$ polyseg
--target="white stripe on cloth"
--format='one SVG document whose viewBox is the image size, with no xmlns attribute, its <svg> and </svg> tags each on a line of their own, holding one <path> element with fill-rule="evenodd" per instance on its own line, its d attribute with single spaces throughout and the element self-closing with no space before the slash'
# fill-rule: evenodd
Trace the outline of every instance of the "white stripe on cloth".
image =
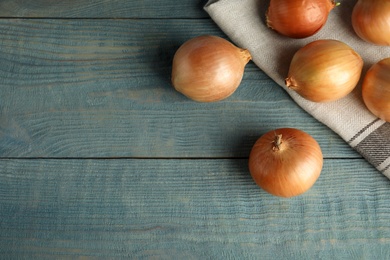
<svg viewBox="0 0 390 260">
<path fill-rule="evenodd" d="M 388 157 L 385 161 L 380 164 L 377 168 L 379 171 L 383 171 L 384 174 L 389 178 L 390 178 L 390 157 Z"/>
<path fill-rule="evenodd" d="M 367 110 L 361 98 L 361 85 L 357 86 L 353 92 L 346 97 L 333 102 L 323 103 L 316 103 L 305 100 L 296 93 L 286 88 L 284 83 L 292 57 L 297 50 L 309 42 L 319 39 L 334 39 L 342 41 L 349 45 L 362 56 L 365 63 L 363 70 L 363 76 L 371 65 L 384 58 L 390 57 L 390 47 L 376 46 L 365 42 L 358 37 L 353 30 L 351 23 L 351 15 L 354 1 L 344 1 L 340 0 L 341 4 L 332 10 L 326 24 L 316 35 L 303 39 L 291 39 L 280 35 L 268 28 L 265 23 L 265 15 L 269 1 L 263 0 L 211 0 L 203 7 L 213 20 L 229 38 L 239 47 L 248 49 L 252 55 L 253 62 L 271 78 L 286 90 L 297 104 L 318 120 L 330 128 L 339 135 L 355 149 L 363 140 L 370 141 L 367 137 L 377 129 L 387 123 L 378 119 Z M 378 168 L 377 158 L 373 158 L 374 154 L 360 150 L 367 160 L 389 178 L 390 176 L 387 159 L 381 165 L 386 168 Z M 390 147 L 390 137 L 386 136 L 379 136 L 379 142 Z M 390 157 L 388 153 L 385 158 Z"/>
</svg>

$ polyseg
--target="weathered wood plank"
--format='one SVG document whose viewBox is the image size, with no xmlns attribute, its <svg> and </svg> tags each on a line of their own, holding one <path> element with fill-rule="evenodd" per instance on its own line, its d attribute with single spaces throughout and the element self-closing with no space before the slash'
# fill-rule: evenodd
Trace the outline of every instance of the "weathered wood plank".
<svg viewBox="0 0 390 260">
<path fill-rule="evenodd" d="M 232 159 L 218 160 L 131 160 L 127 159 L 113 160 L 15 160 L 0 160 L 0 253 L 4 259 L 8 257 L 23 259 L 30 258 L 48 259 L 88 257 L 117 258 L 130 256 L 135 259 L 176 256 L 181 259 L 348 259 L 386 259 L 390 253 L 390 224 L 388 220 L 390 199 L 389 181 L 362 159 L 348 160 L 326 160 L 322 174 L 311 190 L 301 196 L 290 199 L 282 199 L 266 194 L 254 184 L 247 170 L 247 160 Z"/>
<path fill-rule="evenodd" d="M 346 157 L 355 158 L 360 157 L 335 134 L 300 109 L 282 89 L 251 63 L 247 67 L 242 84 L 236 93 L 225 101 L 209 104 L 202 104 L 191 101 L 175 91 L 170 84 L 170 73 L 173 54 L 183 41 L 200 34 L 225 35 L 209 20 L 31 20 L 0 20 L 0 125 L 0 157 L 7 157 L 247 157 L 253 143 L 263 132 L 280 127 L 296 127 L 308 132 L 318 140 L 328 158 Z"/>
<path fill-rule="evenodd" d="M 204 18 L 209 16 L 203 11 L 203 7 L 207 0 L 181 0 L 180 2 L 171 0 L 159 1 L 146 0 L 140 1 L 103 0 L 97 0 L 93 1 L 85 0 L 62 1 L 42 0 L 36 0 L 32 1 L 26 0 L 2 0 L 0 3 L 0 17 L 12 17 L 59 18 Z"/>
</svg>

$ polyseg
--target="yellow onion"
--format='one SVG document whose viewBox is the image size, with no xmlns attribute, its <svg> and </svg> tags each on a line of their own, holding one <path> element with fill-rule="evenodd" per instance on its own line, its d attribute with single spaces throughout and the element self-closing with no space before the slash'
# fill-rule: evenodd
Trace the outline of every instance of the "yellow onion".
<svg viewBox="0 0 390 260">
<path fill-rule="evenodd" d="M 355 5 L 353 9 L 352 16 L 352 24 L 355 31 L 358 36 L 364 40 L 371 43 L 378 45 L 390 45 L 390 1 L 386 0 L 359 0 Z"/>
<path fill-rule="evenodd" d="M 375 115 L 380 118 L 390 123 L 390 58 L 386 58 L 376 63 L 370 67 L 365 76 L 363 80 L 362 87 L 362 95 L 364 102 L 369 110 Z"/>
<path fill-rule="evenodd" d="M 312 136 L 301 130 L 293 128 L 282 128 L 267 132 L 257 140 L 252 149 L 249 156 L 249 170 L 252 177 L 257 185 L 272 195 L 283 197 L 291 197 L 299 195 L 310 189 L 318 179 L 322 170 L 323 162 L 323 157 L 321 149 L 318 143 Z"/>
<path fill-rule="evenodd" d="M 303 38 L 311 36 L 318 32 L 325 24 L 328 18 L 329 13 L 336 5 L 334 1 L 330 0 L 271 0 L 267 11 L 266 18 L 267 26 L 281 34 L 293 38 Z"/>
<path fill-rule="evenodd" d="M 251 60 L 251 56 L 248 50 L 242 49 L 237 47 L 225 39 L 216 36 L 208 35 L 203 35 L 191 39 L 184 43 L 176 52 L 174 56 L 172 70 L 172 83 L 175 89 L 189 98 L 201 102 L 209 102 L 218 101 L 226 98 L 235 92 L 241 82 L 246 64 Z"/>
<path fill-rule="evenodd" d="M 286 86 L 295 91 L 303 97 L 311 101 L 318 102 L 326 102 L 339 99 L 350 93 L 355 87 L 359 81 L 363 66 L 363 61 L 359 54 L 354 51 L 351 47 L 341 41 L 333 40 L 316 40 L 304 46 L 295 53 L 291 62 L 287 78 L 285 80 Z"/>
</svg>

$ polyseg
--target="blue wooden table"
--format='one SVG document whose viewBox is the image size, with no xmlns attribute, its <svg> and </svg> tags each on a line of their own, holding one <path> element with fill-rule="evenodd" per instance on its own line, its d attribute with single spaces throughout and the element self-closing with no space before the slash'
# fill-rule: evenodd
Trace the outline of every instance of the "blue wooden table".
<svg viewBox="0 0 390 260">
<path fill-rule="evenodd" d="M 170 82 L 171 64 L 174 53 L 184 41 L 202 34 L 211 34 L 227 38 L 202 9 L 206 1 L 184 0 L 139 1 L 109 0 L 90 1 L 2 0 L 0 7 L 0 259 L 390 259 L 390 181 L 368 163 L 333 132 L 306 113 L 274 82 L 251 62 L 247 66 L 240 88 L 228 99 L 214 103 L 198 103 L 190 100 L 174 90 Z M 249 173 L 247 164 L 249 152 L 256 139 L 266 132 L 279 127 L 294 127 L 308 132 L 319 142 L 324 154 L 324 168 L 318 181 L 308 193 L 289 199 L 273 197 L 256 186 Z"/>
</svg>

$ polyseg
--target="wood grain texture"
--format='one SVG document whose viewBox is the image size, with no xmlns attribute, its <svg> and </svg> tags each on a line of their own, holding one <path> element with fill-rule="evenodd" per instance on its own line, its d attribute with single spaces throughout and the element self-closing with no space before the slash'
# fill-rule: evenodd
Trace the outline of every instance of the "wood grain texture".
<svg viewBox="0 0 390 260">
<path fill-rule="evenodd" d="M 202 9 L 207 0 L 182 0 L 179 2 L 171 0 L 158 1 L 146 0 L 138 1 L 108 0 L 97 0 L 93 1 L 87 0 L 70 0 L 64 1 L 42 0 L 36 0 L 32 1 L 26 0 L 2 0 L 0 3 L 0 17 L 45 18 L 205 18 L 209 16 Z"/>
<path fill-rule="evenodd" d="M 385 259 L 390 253 L 390 230 L 389 213 L 390 193 L 388 180 L 361 159 L 349 160 L 326 160 L 322 174 L 316 184 L 306 194 L 290 199 L 281 199 L 267 194 L 255 185 L 247 170 L 247 160 L 232 159 L 220 160 L 68 160 L 43 160 L 0 160 L 0 255 L 16 259 L 99 258 L 168 259 L 174 256 L 180 259 L 373 259 Z"/>
<path fill-rule="evenodd" d="M 218 28 L 208 20 L 72 20 L 9 19 L 0 21 L 0 144 L 0 156 L 5 157 L 180 157 L 247 157 L 255 140 L 267 131 L 281 127 L 296 127 L 308 132 L 318 140 L 327 158 L 356 158 L 361 157 L 335 134 L 298 107 L 285 92 L 252 63 L 247 66 L 243 81 L 236 93 L 225 101 L 207 104 L 191 101 L 174 90 L 170 82 L 171 63 L 174 53 L 183 42 L 200 34 L 212 34 L 224 37 Z"/>
</svg>

